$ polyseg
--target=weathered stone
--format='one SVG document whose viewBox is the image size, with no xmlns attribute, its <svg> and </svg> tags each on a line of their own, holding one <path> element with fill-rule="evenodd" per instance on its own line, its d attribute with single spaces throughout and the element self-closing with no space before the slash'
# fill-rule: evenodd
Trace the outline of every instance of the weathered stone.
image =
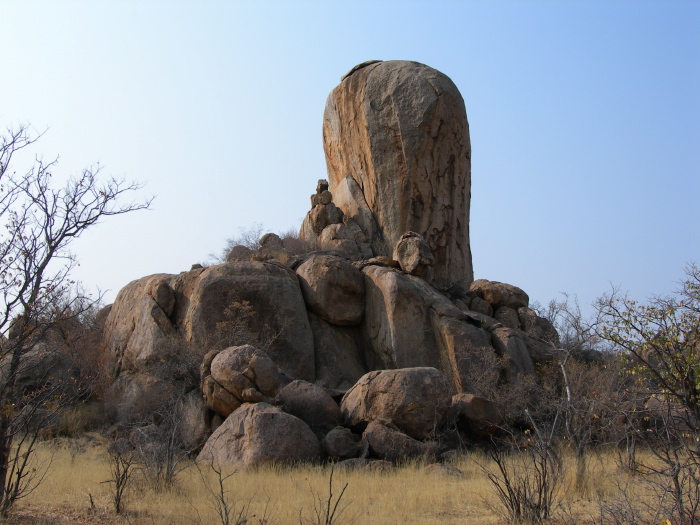
<svg viewBox="0 0 700 525">
<path fill-rule="evenodd" d="M 218 353 L 211 362 L 210 368 L 212 377 L 216 382 L 241 401 L 250 402 L 257 402 L 262 401 L 264 397 L 275 397 L 282 383 L 282 379 L 276 366 L 265 352 L 257 349 L 250 345 L 243 345 L 226 349 Z"/>
<path fill-rule="evenodd" d="M 332 224 L 324 228 L 318 239 L 318 246 L 321 251 L 330 251 L 334 250 L 339 252 L 349 259 L 353 260 L 370 259 L 373 255 L 369 242 L 366 236 L 354 220 L 348 217 L 343 217 L 343 223 Z"/>
<path fill-rule="evenodd" d="M 368 443 L 370 453 L 375 457 L 394 463 L 401 460 L 412 458 L 434 456 L 436 448 L 433 444 L 422 442 L 412 438 L 407 435 L 392 429 L 377 421 L 371 421 L 368 425 L 363 435 L 363 439 Z"/>
<path fill-rule="evenodd" d="M 171 360 L 176 354 L 179 337 L 171 320 L 151 295 L 152 290 L 161 286 L 173 276 L 163 274 L 157 274 L 131 282 L 120 291 L 105 323 L 104 339 L 109 350 L 113 369 L 117 371 L 133 371 L 144 368 L 155 363 Z"/>
<path fill-rule="evenodd" d="M 337 325 L 356 325 L 361 321 L 364 310 L 364 280 L 361 272 L 343 258 L 321 255 L 311 255 L 297 270 L 302 292 L 307 306 L 324 320 Z"/>
<path fill-rule="evenodd" d="M 240 468 L 251 468 L 267 464 L 280 463 L 315 462 L 321 460 L 321 446 L 315 435 L 303 421 L 266 403 L 245 404 L 229 416 L 219 428 L 210 436 L 196 461 L 206 464 L 212 464 L 224 471 L 230 471 Z"/>
<path fill-rule="evenodd" d="M 418 276 L 423 276 L 427 274 L 429 267 L 433 265 L 435 260 L 429 246 L 427 245 L 422 236 L 414 232 L 407 232 L 402 235 L 396 244 L 393 251 L 393 259 L 399 262 L 401 269 L 410 274 Z"/>
<path fill-rule="evenodd" d="M 364 428 L 370 421 L 379 420 L 390 422 L 403 432 L 416 439 L 424 439 L 435 430 L 441 427 L 450 404 L 450 386 L 444 375 L 436 369 L 427 367 L 376 371 L 366 374 L 346 393 L 341 402 L 341 409 L 346 426 L 353 428 Z"/>
<path fill-rule="evenodd" d="M 464 321 L 460 321 L 449 317 L 443 317 L 433 314 L 433 326 L 440 348 L 444 371 L 450 381 L 455 392 L 461 392 L 488 391 L 496 387 L 499 377 L 500 367 L 497 361 L 495 351 L 491 344 L 491 336 L 487 332 Z"/>
<path fill-rule="evenodd" d="M 182 312 L 180 327 L 184 339 L 196 344 L 224 347 L 231 346 L 231 340 L 250 343 L 256 346 L 265 346 L 267 354 L 282 371 L 295 378 L 314 381 L 313 338 L 306 313 L 306 308 L 297 277 L 291 270 L 277 263 L 249 261 L 240 261 L 207 268 L 194 278 L 182 282 L 182 293 L 187 299 L 187 309 Z"/>
<path fill-rule="evenodd" d="M 519 318 L 517 312 L 513 309 L 509 307 L 505 306 L 500 306 L 495 312 L 493 316 L 496 320 L 505 326 L 509 328 L 516 329 L 520 329 L 520 323 Z"/>
<path fill-rule="evenodd" d="M 173 291 L 168 282 L 168 278 L 163 278 L 163 279 L 155 281 L 151 286 L 149 293 L 154 300 L 163 311 L 167 317 L 171 316 L 174 310 L 175 304 L 175 296 Z"/>
<path fill-rule="evenodd" d="M 362 270 L 365 276 L 365 315 L 362 327 L 369 345 L 366 357 L 367 364 L 370 369 L 386 369 L 425 366 L 441 367 L 439 351 L 432 331 L 429 306 L 431 298 L 427 297 L 410 277 L 387 267 L 371 265 Z"/>
<path fill-rule="evenodd" d="M 533 310 L 525 307 L 520 307 L 517 311 L 520 323 L 523 331 L 533 338 L 542 340 L 557 346 L 560 344 L 558 333 L 550 321 L 537 315 Z"/>
<path fill-rule="evenodd" d="M 220 415 L 226 417 L 236 410 L 242 404 L 242 400 L 238 398 L 214 380 L 212 376 L 206 376 L 202 383 L 202 393 L 206 407 Z M 243 395 L 239 394 L 240 398 Z"/>
<path fill-rule="evenodd" d="M 341 423 L 341 413 L 338 404 L 327 394 L 323 388 L 305 381 L 295 380 L 280 390 L 276 399 L 276 404 L 284 411 L 301 419 L 318 435 L 324 435 Z"/>
<path fill-rule="evenodd" d="M 509 381 L 514 382 L 523 375 L 531 375 L 534 371 L 534 366 L 523 337 L 519 336 L 525 333 L 508 328 L 495 328 L 492 332 L 492 343 L 498 354 L 504 358 Z"/>
<path fill-rule="evenodd" d="M 299 237 L 309 242 L 316 242 L 322 231 L 329 225 L 334 224 L 342 223 L 343 216 L 343 212 L 332 203 L 325 205 L 319 203 L 308 212 L 303 221 L 300 230 Z"/>
<path fill-rule="evenodd" d="M 447 76 L 425 65 L 406 61 L 390 61 L 369 64 L 347 77 L 329 94 L 324 115 L 324 146 L 331 189 L 336 204 L 349 216 L 353 217 L 370 239 L 374 255 L 390 255 L 391 250 L 404 232 L 415 231 L 424 236 L 435 257 L 433 280 L 440 287 L 446 287 L 455 281 L 469 283 L 473 279 L 469 241 L 470 148 L 468 124 L 463 100 L 456 87 Z M 346 177 L 354 179 L 353 185 Z"/>
<path fill-rule="evenodd" d="M 314 339 L 316 378 L 316 383 L 323 387 L 327 388 L 347 390 L 369 371 L 364 362 L 364 343 L 360 332 L 357 327 L 339 326 L 333 325 L 309 312 L 309 320 Z"/>
<path fill-rule="evenodd" d="M 263 250 L 283 250 L 283 243 L 281 238 L 277 234 L 273 233 L 267 233 L 262 236 L 258 242 L 258 243 Z"/>
<path fill-rule="evenodd" d="M 496 403 L 485 398 L 471 394 L 458 394 L 452 397 L 452 403 L 448 416 L 450 420 L 455 422 L 457 429 L 468 437 L 480 439 L 486 438 L 493 434 L 503 425 L 504 419 L 504 410 Z"/>
<path fill-rule="evenodd" d="M 324 451 L 330 460 L 335 461 L 340 461 L 356 457 L 360 453 L 361 447 L 359 440 L 359 436 L 354 435 L 348 428 L 338 427 L 328 432 L 321 442 Z"/>
<path fill-rule="evenodd" d="M 490 303 L 479 297 L 475 297 L 471 300 L 469 308 L 473 311 L 477 312 L 490 317 L 493 316 L 493 309 Z"/>
<path fill-rule="evenodd" d="M 76 397 L 80 392 L 80 375 L 79 370 L 74 361 L 60 351 L 52 344 L 42 341 L 35 344 L 33 348 L 24 353 L 14 376 L 14 388 L 16 393 L 20 398 L 42 392 L 56 396 L 64 396 L 68 399 Z M 0 359 L 0 384 L 6 385 L 9 378 L 12 356 L 12 352 Z"/>
<path fill-rule="evenodd" d="M 495 281 L 489 281 L 484 279 L 480 279 L 472 282 L 469 288 L 469 292 L 485 300 L 492 305 L 495 310 L 503 306 L 507 306 L 516 310 L 521 307 L 527 307 L 529 303 L 529 297 L 523 290 L 515 286 Z"/>
<path fill-rule="evenodd" d="M 250 260 L 254 252 L 249 248 L 245 246 L 241 245 L 237 245 L 232 247 L 228 254 L 227 258 L 227 262 L 239 261 L 243 261 Z"/>
</svg>

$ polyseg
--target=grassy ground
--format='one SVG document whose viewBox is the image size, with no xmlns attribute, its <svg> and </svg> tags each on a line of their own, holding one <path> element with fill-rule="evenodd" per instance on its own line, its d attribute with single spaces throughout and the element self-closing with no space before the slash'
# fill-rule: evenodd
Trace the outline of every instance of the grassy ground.
<svg viewBox="0 0 700 525">
<path fill-rule="evenodd" d="M 50 471 L 42 484 L 29 496 L 17 504 L 10 522 L 23 524 L 108 523 L 151 524 L 222 523 L 216 512 L 213 496 L 218 492 L 218 477 L 209 469 L 202 473 L 192 464 L 181 473 L 173 490 L 154 492 L 137 476 L 125 499 L 126 513 L 118 517 L 112 510 L 112 485 L 103 482 L 110 477 L 104 443 L 96 438 L 79 442 L 57 441 L 43 445 L 38 455 L 44 462 L 52 458 Z M 347 482 L 347 488 L 340 506 L 347 506 L 338 523 L 379 524 L 491 524 L 502 523 L 497 501 L 482 471 L 482 466 L 493 466 L 482 454 L 473 453 L 462 457 L 454 463 L 465 475 L 464 479 L 426 473 L 422 464 L 408 464 L 388 474 L 335 471 L 333 481 L 334 494 L 338 494 Z M 304 518 L 310 518 L 319 499 L 325 503 L 328 494 L 330 469 L 311 466 L 301 466 L 296 468 L 265 468 L 251 472 L 238 472 L 225 481 L 226 497 L 235 514 L 242 511 L 249 519 L 247 525 L 260 523 L 261 518 L 268 517 L 268 524 L 298 524 L 300 510 Z M 560 493 L 566 512 L 558 511 L 560 523 L 593 523 L 592 518 L 597 516 L 599 494 L 613 494 L 616 480 L 625 476 L 617 467 L 612 454 L 589 458 L 585 483 L 577 490 L 574 486 L 574 461 L 567 457 L 565 465 L 566 478 Z"/>
</svg>

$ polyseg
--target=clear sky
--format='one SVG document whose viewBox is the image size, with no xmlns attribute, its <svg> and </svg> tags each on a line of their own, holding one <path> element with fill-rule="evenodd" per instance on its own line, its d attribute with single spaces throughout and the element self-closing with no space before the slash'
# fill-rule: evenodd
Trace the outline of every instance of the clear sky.
<svg viewBox="0 0 700 525">
<path fill-rule="evenodd" d="M 33 152 L 47 157 L 62 156 L 56 173 L 70 174 L 99 161 L 106 173 L 146 183 L 143 195 L 156 194 L 152 210 L 106 220 L 71 246 L 82 263 L 74 275 L 89 287 L 106 289 L 109 302 L 128 281 L 154 273 L 178 273 L 222 250 L 225 239 L 258 222 L 274 233 L 299 227 L 318 179 L 326 177 L 321 131 L 324 102 L 343 74 L 358 63 L 372 59 L 421 61 L 449 75 L 464 96 L 471 130 L 472 150 L 471 244 L 476 277 L 517 284 L 541 303 L 564 291 L 577 294 L 584 305 L 616 284 L 638 299 L 673 290 L 687 262 L 700 259 L 700 1 L 329 1 L 241 2 L 0 0 L 0 124 L 3 128 L 25 122 L 46 133 Z"/>
</svg>

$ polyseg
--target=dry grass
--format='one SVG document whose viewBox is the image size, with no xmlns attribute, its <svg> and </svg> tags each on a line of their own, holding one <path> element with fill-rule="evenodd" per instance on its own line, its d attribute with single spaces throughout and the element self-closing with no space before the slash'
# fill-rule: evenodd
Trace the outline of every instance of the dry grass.
<svg viewBox="0 0 700 525">
<path fill-rule="evenodd" d="M 213 524 L 220 523 L 206 487 L 216 485 L 216 477 L 210 468 L 203 474 L 193 465 L 180 474 L 176 488 L 168 492 L 154 492 L 138 479 L 126 500 L 126 516 L 115 516 L 112 510 L 109 484 L 101 483 L 109 477 L 104 442 L 94 439 L 77 447 L 66 441 L 44 445 L 40 452 L 43 459 L 54 456 L 50 474 L 32 495 L 18 504 L 12 521 L 16 523 L 49 524 L 81 523 L 179 524 L 194 523 Z M 466 479 L 457 479 L 425 473 L 421 464 L 409 464 L 389 474 L 336 471 L 333 488 L 339 493 L 345 483 L 349 486 L 342 501 L 348 504 L 341 523 L 378 524 L 461 524 L 468 523 L 491 524 L 502 523 L 496 501 L 481 469 L 490 465 L 484 455 L 473 453 L 461 458 L 454 464 L 464 472 Z M 301 466 L 296 468 L 267 467 L 256 471 L 238 472 L 227 481 L 228 498 L 238 506 L 248 505 L 249 525 L 256 523 L 261 516 L 268 515 L 270 524 L 299 524 L 299 510 L 312 511 L 314 494 L 327 495 L 329 468 Z M 559 512 L 562 523 L 590 523 L 598 513 L 598 494 L 615 494 L 617 480 L 626 475 L 619 471 L 611 453 L 589 458 L 586 491 L 574 491 L 575 460 L 567 457 L 565 465 L 566 478 L 562 491 L 565 513 Z"/>
</svg>

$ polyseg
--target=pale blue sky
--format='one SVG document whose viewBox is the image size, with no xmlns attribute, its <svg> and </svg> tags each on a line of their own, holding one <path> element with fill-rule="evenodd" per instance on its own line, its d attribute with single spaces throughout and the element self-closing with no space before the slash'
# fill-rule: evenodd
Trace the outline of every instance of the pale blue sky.
<svg viewBox="0 0 700 525">
<path fill-rule="evenodd" d="M 578 294 L 584 305 L 616 283 L 639 299 L 673 290 L 686 262 L 700 258 L 700 1 L 587 1 L 221 2 L 199 1 L 42 2 L 0 0 L 0 124 L 4 127 L 26 121 L 47 133 L 35 151 L 49 157 L 61 154 L 60 172 L 68 174 L 99 161 L 107 173 L 148 183 L 144 192 L 157 195 L 152 211 L 111 219 L 81 238 L 72 248 L 82 262 L 75 275 L 89 286 L 109 289 L 109 301 L 128 281 L 157 272 L 178 273 L 220 251 L 226 238 L 257 222 L 276 232 L 299 227 L 318 179 L 327 176 L 320 135 L 325 98 L 348 69 L 368 59 L 407 59 L 426 63 L 451 77 L 465 98 L 473 148 L 471 236 L 475 276 L 516 284 L 542 303 L 564 291 Z"/>
</svg>

